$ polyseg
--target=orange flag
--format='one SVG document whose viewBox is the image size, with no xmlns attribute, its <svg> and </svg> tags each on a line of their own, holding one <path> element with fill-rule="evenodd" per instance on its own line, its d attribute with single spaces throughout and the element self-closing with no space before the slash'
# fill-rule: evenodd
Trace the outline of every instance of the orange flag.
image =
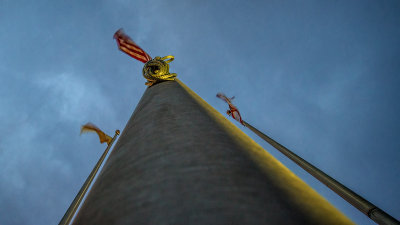
<svg viewBox="0 0 400 225">
<path fill-rule="evenodd" d="M 101 143 L 107 142 L 105 143 L 110 144 L 112 140 L 112 137 L 111 137 L 106 134 L 93 124 L 91 123 L 87 123 L 81 127 L 81 135 L 82 133 L 91 132 L 96 132 L 98 135 L 100 140 L 100 144 Z"/>
</svg>

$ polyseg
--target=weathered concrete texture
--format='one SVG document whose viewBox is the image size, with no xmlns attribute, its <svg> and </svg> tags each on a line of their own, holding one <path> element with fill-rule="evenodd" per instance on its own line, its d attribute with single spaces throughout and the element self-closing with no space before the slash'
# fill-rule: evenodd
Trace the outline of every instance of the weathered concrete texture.
<svg viewBox="0 0 400 225">
<path fill-rule="evenodd" d="M 161 225 L 214 224 L 244 225 L 259 224 L 336 224 L 353 224 L 349 220 L 258 145 L 179 81 L 170 81 L 161 83 L 147 89 L 104 167 L 100 175 L 75 220 L 74 224 L 88 225 L 113 224 Z"/>
</svg>

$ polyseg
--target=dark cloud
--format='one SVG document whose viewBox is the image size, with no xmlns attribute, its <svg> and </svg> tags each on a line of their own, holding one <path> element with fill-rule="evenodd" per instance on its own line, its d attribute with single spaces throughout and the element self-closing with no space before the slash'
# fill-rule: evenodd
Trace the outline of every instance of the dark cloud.
<svg viewBox="0 0 400 225">
<path fill-rule="evenodd" d="M 56 2 L 55 1 L 0 1 L 0 8 L 0 74 L 3 86 L 0 90 L 0 131 L 2 135 L 0 142 L 0 224 L 55 224 L 60 220 L 105 147 L 100 145 L 95 135 L 79 136 L 80 125 L 91 121 L 111 135 L 115 129 L 123 129 L 145 88 L 141 72 L 142 64 L 119 52 L 111 35 L 121 27 L 141 46 L 153 56 L 175 55 L 176 59 L 171 65 L 171 71 L 178 73 L 179 78 L 219 111 L 224 113 L 226 105 L 214 96 L 218 92 L 236 96 L 235 102 L 246 120 L 397 218 L 400 210 L 394 199 L 400 199 L 398 178 L 400 155 L 400 142 L 396 136 L 400 126 L 398 101 L 400 36 L 398 11 L 400 4 L 394 1 L 377 2 L 337 1 L 330 2 L 312 1 L 255 1 L 251 3 L 240 1 L 170 1 L 139 2 L 124 0 L 83 2 L 75 1 Z M 366 217 L 247 130 L 243 130 L 358 224 L 375 224 Z"/>
</svg>

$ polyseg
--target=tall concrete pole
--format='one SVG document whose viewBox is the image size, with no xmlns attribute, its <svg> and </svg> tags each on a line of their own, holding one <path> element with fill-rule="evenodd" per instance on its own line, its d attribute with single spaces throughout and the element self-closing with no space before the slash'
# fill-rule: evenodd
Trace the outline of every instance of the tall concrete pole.
<svg viewBox="0 0 400 225">
<path fill-rule="evenodd" d="M 284 166 L 181 82 L 178 80 L 159 83 L 147 88 L 108 159 L 102 171 L 73 223 L 83 225 L 136 224 L 140 225 L 153 224 L 159 225 L 182 224 L 247 224 L 319 224 L 324 225 L 353 224 L 351 221 Z"/>
</svg>

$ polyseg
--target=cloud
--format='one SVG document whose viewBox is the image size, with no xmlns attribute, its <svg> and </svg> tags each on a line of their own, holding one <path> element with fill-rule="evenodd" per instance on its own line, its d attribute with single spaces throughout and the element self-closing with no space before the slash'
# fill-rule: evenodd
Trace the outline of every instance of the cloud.
<svg viewBox="0 0 400 225">
<path fill-rule="evenodd" d="M 46 99 L 49 103 L 48 104 L 55 108 L 58 114 L 58 119 L 73 122 L 81 121 L 89 118 L 93 119 L 93 114 L 98 115 L 100 111 L 103 114 L 112 114 L 112 111 L 109 106 L 111 101 L 105 93 L 101 91 L 99 83 L 92 80 L 83 78 L 83 76 L 80 76 L 73 73 L 65 72 L 54 75 L 46 75 L 42 78 L 35 81 L 36 85 L 41 89 L 45 90 L 47 94 Z"/>
<path fill-rule="evenodd" d="M 46 224 L 53 223 L 60 218 L 59 200 L 68 204 L 75 189 L 70 189 L 62 191 L 71 195 L 58 196 L 65 186 L 80 186 L 80 180 L 76 180 L 77 171 L 81 170 L 86 171 L 86 167 L 81 165 L 82 160 L 95 159 L 93 151 L 80 151 L 84 149 L 91 149 L 79 137 L 79 126 L 88 121 L 104 122 L 104 118 L 114 118 L 114 111 L 110 106 L 111 100 L 101 89 L 101 84 L 79 74 L 71 72 L 49 73 L 35 73 L 27 75 L 18 71 L 13 71 L 2 67 L 0 72 L 8 74 L 3 81 L 5 86 L 12 90 L 12 94 L 2 91 L 0 101 L 3 105 L 0 115 L 8 120 L 1 120 L 0 132 L 4 135 L 0 140 L 0 164 L 3 168 L 0 172 L 0 202 L 0 210 L 4 212 L 10 209 L 14 209 L 14 215 L 9 215 L 4 221 L 9 224 L 27 224 L 22 221 L 28 219 L 31 224 Z M 32 206 L 36 205 L 35 209 L 27 209 L 24 205 Z M 45 216 L 44 211 L 51 214 Z"/>
<path fill-rule="evenodd" d="M 379 198 L 382 206 L 397 212 L 398 206 L 388 201 L 398 196 L 384 189 L 398 190 L 398 143 L 396 136 L 399 125 L 398 88 L 399 84 L 398 73 L 399 33 L 398 4 L 365 3 L 362 7 L 352 2 L 330 4 L 311 1 L 295 5 L 278 2 L 244 4 L 238 1 L 215 2 L 195 1 L 166 2 L 162 1 L 138 2 L 126 0 L 104 0 L 96 3 L 39 1 L 31 2 L 1 1 L 0 25 L 6 32 L 1 33 L 0 72 L 2 87 L 0 91 L 0 166 L 0 224 L 54 224 L 60 219 L 94 164 L 101 148 L 95 135 L 79 136 L 80 125 L 90 121 L 107 131 L 118 128 L 122 130 L 145 88 L 140 69 L 142 64 L 118 51 L 111 34 L 121 27 L 142 47 L 153 56 L 172 54 L 177 58 L 171 65 L 171 72 L 176 72 L 181 80 L 223 114 L 227 106 L 214 96 L 219 91 L 236 96 L 235 103 L 240 108 L 243 118 L 308 160 L 321 166 L 331 175 L 364 192 L 367 199 L 372 197 Z M 337 197 L 333 201 L 359 224 L 369 224 L 365 216 L 347 208 L 346 203 Z M 263 145 L 278 157 L 282 157 L 268 146 Z M 294 173 L 300 171 L 293 165 Z"/>
</svg>

